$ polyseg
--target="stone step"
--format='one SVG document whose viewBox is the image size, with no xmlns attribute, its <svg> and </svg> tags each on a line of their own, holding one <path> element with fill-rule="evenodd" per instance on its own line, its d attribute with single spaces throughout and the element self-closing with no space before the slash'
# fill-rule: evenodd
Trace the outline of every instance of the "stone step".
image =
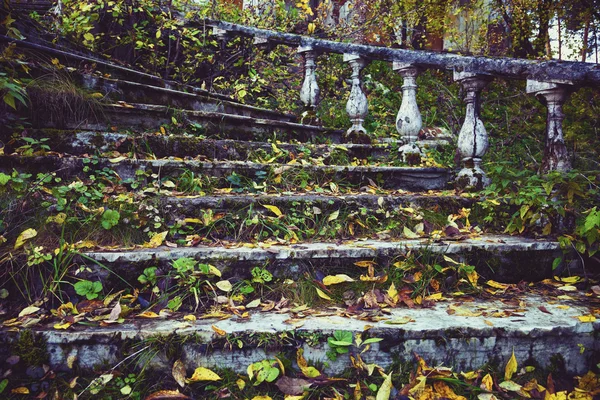
<svg viewBox="0 0 600 400">
<path fill-rule="evenodd" d="M 158 320 L 128 319 L 123 323 L 100 326 L 84 326 L 76 324 L 65 330 L 52 329 L 51 325 L 32 329 L 45 344 L 50 367 L 62 371 L 92 371 L 117 365 L 129 356 L 138 363 L 138 367 L 162 371 L 170 377 L 174 360 L 181 359 L 189 373 L 199 366 L 222 371 L 228 369 L 243 375 L 251 363 L 275 358 L 295 360 L 297 349 L 302 347 L 306 359 L 326 374 L 339 374 L 352 367 L 350 355 L 356 357 L 366 346 L 349 346 L 350 352 L 338 355 L 334 362 L 325 355 L 331 349 L 327 341 L 337 330 L 380 340 L 360 355 L 366 363 L 374 363 L 386 369 L 396 362 L 414 364 L 415 353 L 432 365 L 453 367 L 456 372 L 477 370 L 485 365 L 496 364 L 501 372 L 513 353 L 520 369 L 531 365 L 541 372 L 542 368 L 555 369 L 563 362 L 567 374 L 582 374 L 595 367 L 600 344 L 596 337 L 600 331 L 600 322 L 584 323 L 576 317 L 590 314 L 588 305 L 580 302 L 556 301 L 552 298 L 525 294 L 484 301 L 480 300 L 462 303 L 455 300 L 438 302 L 430 308 L 373 310 L 366 310 L 352 318 L 339 316 L 346 314 L 342 309 L 310 310 L 295 312 L 251 312 L 248 318 L 231 317 L 223 320 L 210 319 L 184 320 L 181 312 Z M 10 354 L 11 344 L 18 340 L 19 333 L 2 330 L 0 334 L 0 356 L 5 360 Z"/>
<path fill-rule="evenodd" d="M 122 153 L 134 153 L 141 159 L 146 154 L 152 158 L 178 157 L 183 158 L 190 157 L 210 160 L 255 161 L 260 159 L 286 163 L 294 159 L 303 160 L 313 163 L 319 162 L 328 165 L 336 165 L 349 164 L 353 161 L 371 163 L 384 163 L 394 165 L 401 162 L 396 150 L 402 143 L 364 144 L 343 144 L 275 143 L 224 139 L 208 139 L 202 136 L 195 136 L 191 134 L 176 134 L 153 132 L 139 134 L 89 131 L 44 129 L 30 129 L 26 132 L 28 137 L 39 139 L 48 138 L 52 151 L 75 155 L 106 153 L 116 151 Z M 5 154 L 9 154 L 24 143 L 11 140 L 10 132 L 0 136 L 5 143 Z M 424 148 L 433 147 L 419 142 Z"/>
<path fill-rule="evenodd" d="M 328 142 L 339 143 L 342 138 L 342 131 L 278 120 L 255 118 L 250 116 L 229 114 L 220 112 L 177 110 L 165 105 L 120 103 L 108 105 L 98 105 L 93 109 L 87 110 L 85 118 L 80 115 L 73 118 L 64 117 L 58 119 L 47 116 L 41 115 L 32 121 L 32 127 L 37 129 L 60 128 L 58 129 L 109 131 L 127 129 L 133 131 L 142 131 L 153 130 L 157 133 L 161 127 L 167 127 L 170 132 L 176 129 L 212 138 L 225 139 L 231 139 L 267 142 L 270 138 L 285 141 L 296 140 L 302 142 Z"/>
<path fill-rule="evenodd" d="M 312 242 L 282 245 L 269 243 L 247 244 L 232 242 L 219 245 L 197 245 L 193 247 L 175 247 L 141 248 L 126 250 L 113 249 L 84 252 L 86 260 L 81 260 L 94 271 L 90 277 L 97 277 L 101 279 L 115 279 L 106 273 L 107 269 L 130 281 L 135 281 L 145 267 L 158 266 L 168 272 L 172 261 L 181 258 L 191 258 L 200 262 L 212 264 L 223 271 L 223 276 L 231 276 L 244 279 L 249 276 L 251 267 L 264 264 L 276 277 L 287 279 L 297 279 L 316 270 L 326 273 L 362 274 L 365 270 L 354 266 L 355 262 L 367 260 L 375 261 L 380 268 L 387 268 L 397 260 L 405 259 L 408 254 L 424 255 L 434 261 L 445 255 L 463 263 L 475 266 L 478 274 L 484 278 L 503 282 L 538 281 L 552 276 L 552 264 L 555 258 L 563 255 L 558 242 L 500 235 L 482 235 L 478 236 L 433 240 L 429 239 L 377 240 L 370 239 L 329 242 Z"/>
<path fill-rule="evenodd" d="M 205 90 L 178 85 L 165 83 L 165 87 L 140 83 L 119 79 L 114 79 L 88 74 L 78 74 L 77 78 L 81 85 L 87 89 L 102 92 L 115 102 L 120 101 L 130 103 L 163 105 L 173 109 L 178 109 L 240 115 L 249 117 L 291 122 L 296 122 L 296 115 L 287 114 L 236 102 L 227 96 L 211 93 Z"/>
<path fill-rule="evenodd" d="M 177 177 L 186 171 L 216 178 L 227 178 L 234 173 L 251 180 L 256 178 L 258 173 L 268 177 L 270 173 L 274 176 L 279 175 L 284 182 L 289 183 L 300 174 L 307 174 L 309 178 L 326 182 L 332 181 L 358 187 L 375 184 L 384 189 L 400 189 L 413 191 L 438 190 L 446 188 L 451 178 L 450 170 L 439 168 L 353 166 L 320 166 L 312 165 L 264 164 L 249 162 L 208 162 L 194 161 L 121 159 L 117 161 L 99 157 L 94 165 L 96 169 L 108 168 L 115 171 L 123 180 L 136 179 L 140 174 L 149 173 L 158 174 L 161 178 Z M 56 172 L 60 177 L 79 176 L 84 177 L 85 158 L 76 157 L 41 156 L 0 156 L 0 170 L 7 171 L 14 169 L 35 173 L 40 172 Z M 232 186 L 225 179 L 221 179 L 216 185 Z"/>
</svg>

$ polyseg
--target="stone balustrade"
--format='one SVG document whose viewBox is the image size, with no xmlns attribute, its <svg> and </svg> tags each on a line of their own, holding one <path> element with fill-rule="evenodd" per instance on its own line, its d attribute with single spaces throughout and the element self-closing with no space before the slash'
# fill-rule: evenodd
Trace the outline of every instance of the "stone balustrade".
<svg viewBox="0 0 600 400">
<path fill-rule="evenodd" d="M 343 59 L 351 69 L 351 87 L 346 109 L 352 123 L 345 134 L 349 141 L 363 141 L 367 134 L 363 124 L 368 112 L 368 100 L 362 89 L 361 71 L 370 60 L 390 61 L 393 67 L 403 78 L 401 105 L 396 117 L 396 128 L 404 143 L 398 150 L 404 161 L 410 164 L 418 163 L 422 154 L 417 139 L 422 126 L 422 119 L 416 99 L 417 88 L 416 81 L 419 71 L 426 69 L 453 70 L 454 80 L 462 86 L 465 96 L 466 114 L 457 142 L 462 167 L 457 176 L 457 185 L 464 188 L 479 189 L 487 185 L 489 181 L 481 167 L 482 160 L 488 148 L 488 135 L 480 116 L 481 92 L 494 78 L 527 80 L 526 92 L 535 95 L 548 109 L 545 153 L 542 168 L 543 173 L 554 170 L 567 171 L 571 166 L 563 136 L 562 125 L 564 117 L 562 106 L 570 93 L 579 86 L 600 85 L 600 70 L 593 64 L 558 61 L 540 61 L 506 58 L 495 58 L 390 48 L 338 42 L 299 35 L 272 31 L 214 20 L 202 20 L 202 26 L 212 26 L 214 34 L 222 41 L 229 35 L 252 37 L 255 44 L 285 45 L 297 48 L 297 52 L 304 56 L 304 79 L 299 97 L 306 107 L 314 109 L 321 100 L 315 61 L 318 54 L 334 53 L 343 54 Z"/>
</svg>

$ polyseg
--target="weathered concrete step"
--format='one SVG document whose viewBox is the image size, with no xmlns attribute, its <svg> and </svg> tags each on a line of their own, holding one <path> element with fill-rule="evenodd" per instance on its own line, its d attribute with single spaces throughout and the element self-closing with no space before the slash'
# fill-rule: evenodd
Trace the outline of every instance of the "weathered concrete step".
<svg viewBox="0 0 600 400">
<path fill-rule="evenodd" d="M 189 91 L 178 90 L 177 86 L 171 85 L 163 87 L 124 80 L 120 80 L 102 77 L 95 75 L 84 74 L 76 76 L 84 88 L 102 92 L 115 102 L 122 101 L 129 103 L 151 104 L 162 105 L 177 109 L 232 114 L 250 117 L 292 122 L 296 122 L 296 116 L 239 103 L 221 95 L 212 94 L 206 91 L 196 89 Z"/>
<path fill-rule="evenodd" d="M 323 212 L 329 212 L 343 208 L 355 211 L 364 208 L 375 210 L 380 209 L 386 211 L 394 210 L 400 207 L 410 207 L 420 209 L 434 210 L 439 213 L 454 214 L 464 207 L 469 207 L 474 203 L 473 199 L 452 195 L 444 195 L 435 192 L 427 195 L 415 195 L 408 193 L 401 193 L 385 195 L 359 194 L 317 194 L 313 193 L 295 194 L 290 193 L 273 195 L 255 194 L 236 195 L 226 194 L 213 196 L 164 197 L 161 204 L 172 215 L 197 216 L 207 209 L 211 209 L 216 212 L 234 212 L 252 205 L 275 205 L 284 212 L 299 205 L 308 204 L 317 207 Z"/>
<path fill-rule="evenodd" d="M 481 277 L 505 282 L 534 281 L 552 277 L 552 264 L 555 258 L 563 255 L 558 242 L 499 235 L 483 235 L 459 240 L 443 240 L 433 241 L 429 239 L 393 240 L 359 240 L 340 242 L 316 242 L 291 245 L 246 245 L 232 243 L 228 246 L 205 246 L 172 248 L 165 246 L 153 249 L 97 251 L 85 252 L 86 257 L 105 266 L 129 279 L 136 279 L 145 266 L 156 265 L 167 266 L 173 260 L 184 257 L 192 258 L 205 263 L 211 263 L 223 270 L 224 275 L 249 277 L 249 270 L 258 264 L 265 263 L 275 276 L 295 279 L 315 269 L 325 271 L 349 271 L 355 262 L 362 260 L 374 260 L 382 267 L 388 266 L 395 260 L 405 257 L 409 252 L 437 256 L 447 255 L 475 267 Z M 102 276 L 107 276 L 105 271 L 99 271 Z"/>
<path fill-rule="evenodd" d="M 152 130 L 158 131 L 161 126 L 178 129 L 213 138 L 264 141 L 275 138 L 282 141 L 295 140 L 302 142 L 340 142 L 342 137 L 342 131 L 278 120 L 255 118 L 250 116 L 229 114 L 221 112 L 182 110 L 175 109 L 165 105 L 129 103 L 105 105 L 89 113 L 86 119 L 77 118 L 54 120 L 50 118 L 37 118 L 31 123 L 34 128 L 84 129 L 102 131 L 109 131 L 123 129 L 138 131 Z"/>
<path fill-rule="evenodd" d="M 303 348 L 305 357 L 313 366 L 315 362 L 325 366 L 322 371 L 327 374 L 339 373 L 352 366 L 349 355 L 355 355 L 365 348 L 350 346 L 350 354 L 339 354 L 336 361 L 329 360 L 325 354 L 330 349 L 326 339 L 338 331 L 383 339 L 361 355 L 365 362 L 388 368 L 393 361 L 412 362 L 416 353 L 431 364 L 454 367 L 456 372 L 476 370 L 487 363 L 505 366 L 513 352 L 520 368 L 534 365 L 537 369 L 556 367 L 557 360 L 563 360 L 568 374 L 583 374 L 597 364 L 600 342 L 595 339 L 600 332 L 600 322 L 582 323 L 577 317 L 591 313 L 586 305 L 569 303 L 569 307 L 538 296 L 526 295 L 501 301 L 477 301 L 464 303 L 440 302 L 427 309 L 392 309 L 379 321 L 370 320 L 367 312 L 359 319 L 337 316 L 335 310 L 311 310 L 294 314 L 269 312 L 265 313 L 253 312 L 248 319 L 239 319 L 183 321 L 182 315 L 175 315 L 166 320 L 128 320 L 124 323 L 100 327 L 74 325 L 68 330 L 55 330 L 50 327 L 33 330 L 44 339 L 51 367 L 55 369 L 67 368 L 68 359 L 78 371 L 89 370 L 103 366 L 113 366 L 137 351 L 148 351 L 138 358 L 145 361 L 140 367 L 164 370 L 170 373 L 174 359 L 181 358 L 189 372 L 199 366 L 231 370 L 243 374 L 251 363 L 283 355 L 286 359 L 295 360 L 297 348 Z M 17 339 L 19 333 L 0 331 L 0 355 L 5 359 L 9 356 L 10 344 Z M 219 336 L 220 329 L 226 332 L 226 336 Z M 539 309 L 538 305 L 544 305 L 545 313 Z M 372 326 L 365 334 L 366 325 Z"/>
<path fill-rule="evenodd" d="M 258 172 L 282 176 L 282 180 L 288 180 L 299 173 L 308 174 L 310 178 L 324 181 L 331 180 L 357 186 L 368 185 L 372 182 L 385 189 L 400 189 L 416 191 L 431 190 L 440 190 L 446 188 L 451 178 L 451 173 L 446 169 L 438 168 L 348 166 L 327 166 L 275 164 L 262 164 L 250 162 L 215 162 L 156 160 L 140 160 L 124 159 L 117 162 L 110 162 L 108 158 L 97 159 L 96 168 L 108 167 L 113 170 L 123 179 L 134 179 L 140 171 L 151 171 L 163 177 L 177 177 L 185 170 L 211 177 L 224 178 L 234 173 L 254 180 Z M 0 156 L 0 170 L 9 171 L 16 169 L 32 172 L 54 172 L 63 177 L 83 175 L 84 159 L 75 157 L 40 156 L 34 157 L 11 156 Z M 225 180 L 222 184 L 229 185 Z"/>
<path fill-rule="evenodd" d="M 136 134 L 88 131 L 46 129 L 28 129 L 27 136 L 38 139 L 50 138 L 50 146 L 53 151 L 76 155 L 115 151 L 122 153 L 150 154 L 157 158 L 172 157 L 196 157 L 214 160 L 238 160 L 243 161 L 260 157 L 267 159 L 278 156 L 277 162 L 287 162 L 293 159 L 321 159 L 326 164 L 341 164 L 355 159 L 362 160 L 390 162 L 398 162 L 398 156 L 396 150 L 399 144 L 350 144 L 277 143 L 275 147 L 283 153 L 276 153 L 271 143 L 254 141 L 209 139 L 189 134 L 162 134 L 158 132 Z M 10 154 L 23 143 L 10 142 L 11 132 L 6 132 L 3 137 L 1 132 L 0 137 L 6 144 L 5 153 Z"/>
</svg>

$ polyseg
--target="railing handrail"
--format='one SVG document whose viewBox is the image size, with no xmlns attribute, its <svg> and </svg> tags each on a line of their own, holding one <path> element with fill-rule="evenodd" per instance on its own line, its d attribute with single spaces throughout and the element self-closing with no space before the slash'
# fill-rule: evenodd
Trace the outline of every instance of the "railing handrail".
<svg viewBox="0 0 600 400">
<path fill-rule="evenodd" d="M 542 61 L 501 57 L 473 56 L 423 50 L 411 50 L 341 42 L 316 38 L 308 36 L 262 29 L 228 22 L 206 18 L 206 19 L 190 23 L 195 24 L 199 27 L 213 27 L 247 37 L 258 37 L 266 39 L 271 43 L 298 47 L 302 46 L 311 47 L 316 51 L 343 54 L 356 54 L 371 59 L 412 64 L 420 67 L 492 75 L 512 79 L 528 79 L 560 83 L 565 82 L 580 85 L 596 86 L 600 84 L 600 65 L 588 63 L 569 61 L 546 60 Z"/>
</svg>

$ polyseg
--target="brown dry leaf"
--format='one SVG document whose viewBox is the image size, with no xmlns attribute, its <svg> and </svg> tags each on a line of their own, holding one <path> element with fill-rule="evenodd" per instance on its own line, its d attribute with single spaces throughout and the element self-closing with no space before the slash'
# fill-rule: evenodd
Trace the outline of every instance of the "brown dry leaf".
<svg viewBox="0 0 600 400">
<path fill-rule="evenodd" d="M 183 388 L 185 386 L 186 370 L 185 366 L 182 361 L 179 359 L 174 362 L 172 369 L 172 375 L 175 380 L 179 385 L 179 386 Z"/>
<path fill-rule="evenodd" d="M 466 400 L 466 398 L 462 396 L 456 394 L 445 382 L 439 381 L 435 381 L 433 386 L 435 390 L 440 398 L 444 398 L 452 400 Z"/>
<path fill-rule="evenodd" d="M 312 383 L 304 379 L 296 378 L 291 378 L 286 376 L 282 376 L 277 380 L 276 385 L 283 394 L 290 395 L 298 396 L 303 394 L 305 390 L 309 389 Z"/>
<path fill-rule="evenodd" d="M 144 399 L 146 400 L 191 400 L 192 398 L 185 395 L 181 393 L 177 390 L 163 390 L 152 393 Z"/>
</svg>

